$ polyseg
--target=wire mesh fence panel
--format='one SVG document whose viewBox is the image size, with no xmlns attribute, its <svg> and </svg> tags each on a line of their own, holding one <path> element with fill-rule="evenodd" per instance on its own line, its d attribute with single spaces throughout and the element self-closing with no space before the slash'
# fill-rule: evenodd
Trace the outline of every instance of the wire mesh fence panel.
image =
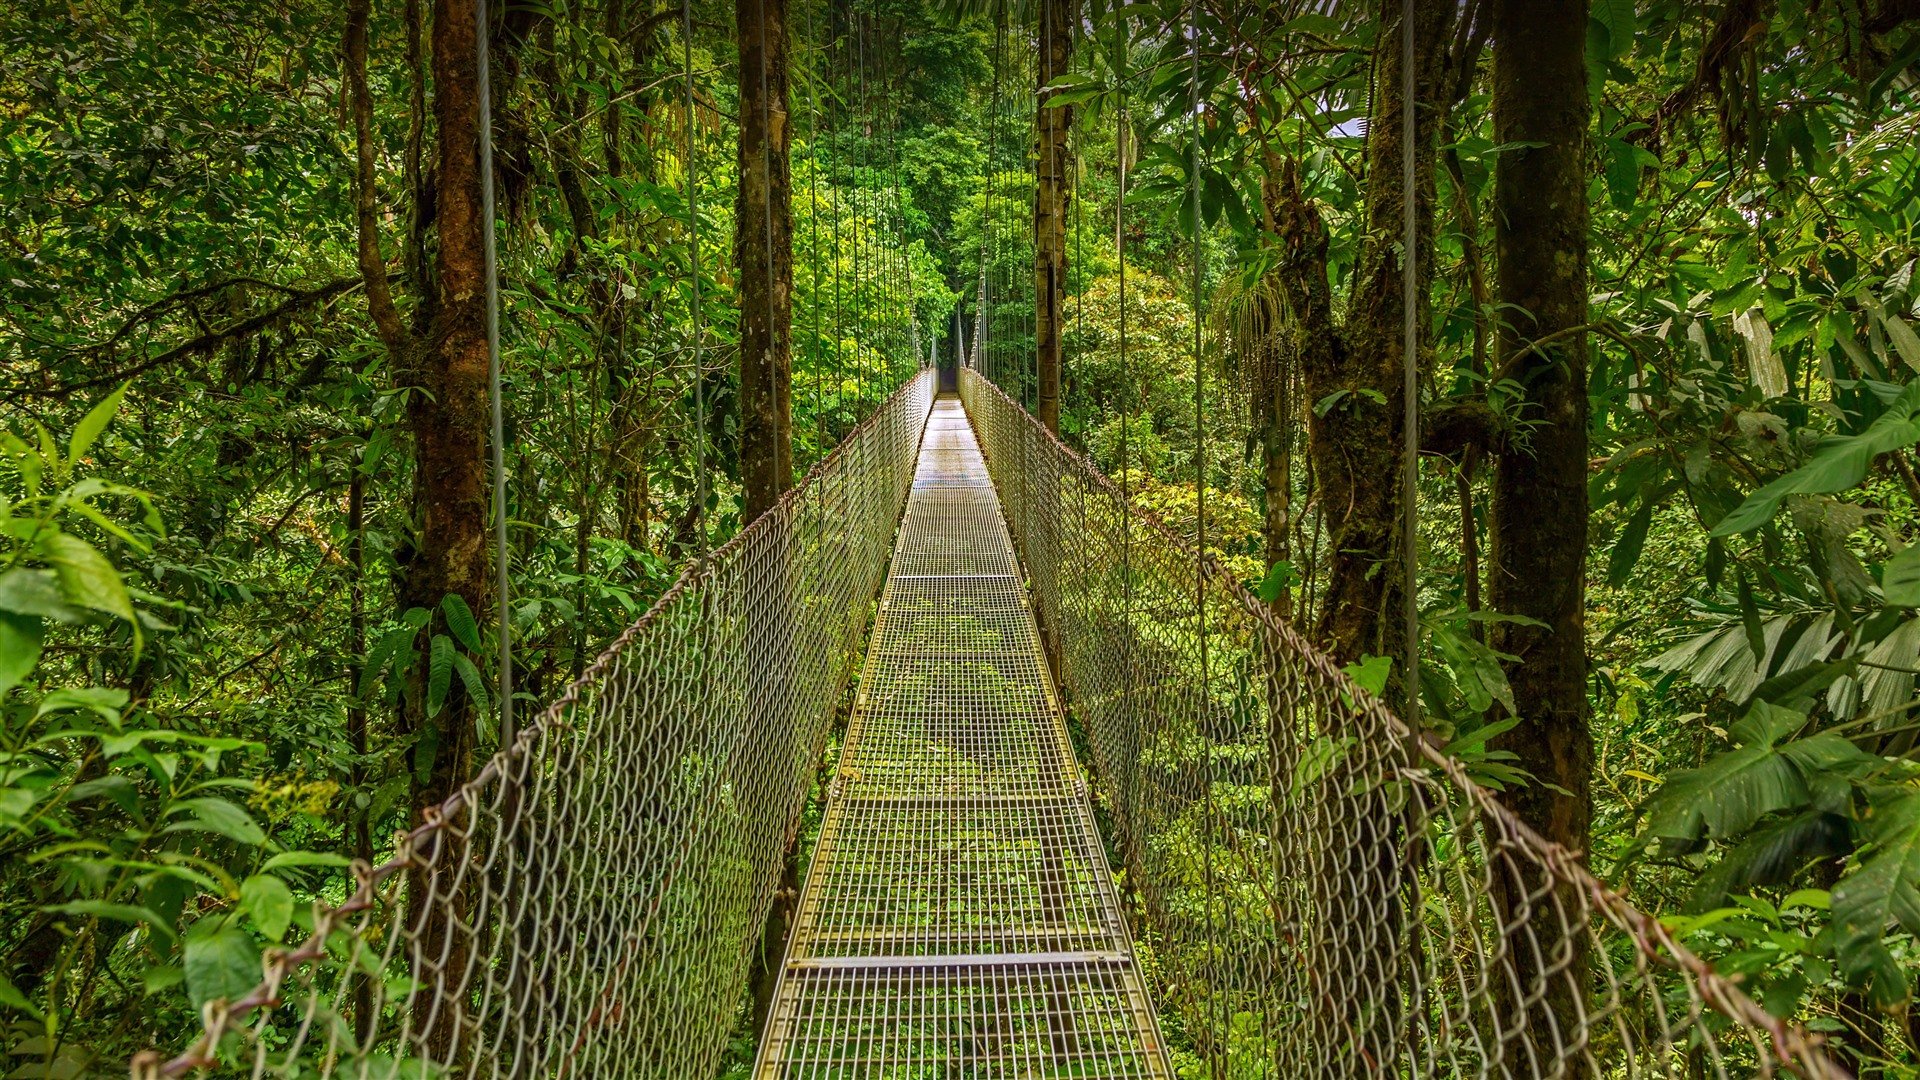
<svg viewBox="0 0 1920 1080">
<path fill-rule="evenodd" d="M 931 373 L 921 373 L 871 416 L 793 492 L 730 542 L 696 563 L 519 737 L 402 839 L 394 858 L 378 867 L 355 866 L 355 885 L 341 903 L 317 909 L 315 934 L 298 949 L 268 955 L 265 981 L 250 994 L 207 1007 L 205 1034 L 178 1057 L 140 1056 L 134 1075 L 178 1075 L 215 1065 L 260 1075 L 371 1077 L 696 1077 L 713 1075 L 742 1018 L 751 966 L 833 720 L 882 580 L 934 393 Z"/>
<path fill-rule="evenodd" d="M 992 485 L 959 402 L 944 398 L 934 406 L 851 718 L 754 1075 L 770 1080 L 1077 1077 L 1168 1077 L 1169 1071 L 1103 850 Z"/>
<path fill-rule="evenodd" d="M 1386 711 L 1273 612 L 1148 515 L 975 370 L 962 370 L 959 384 L 1009 521 L 1074 719 L 1082 729 L 1138 913 L 1135 926 L 1160 1005 L 1177 1019 L 1177 1038 L 1212 1078 L 1487 1077 L 1845 1077 L 1805 1033 L 1772 1017 L 1591 875 L 1576 856 L 1527 830 L 1456 762 Z"/>
</svg>

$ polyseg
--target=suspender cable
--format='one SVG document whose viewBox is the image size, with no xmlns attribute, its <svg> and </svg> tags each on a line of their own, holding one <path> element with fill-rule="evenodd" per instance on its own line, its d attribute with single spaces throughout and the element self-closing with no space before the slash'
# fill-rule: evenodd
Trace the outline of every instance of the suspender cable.
<svg viewBox="0 0 1920 1080">
<path fill-rule="evenodd" d="M 1414 14 L 1414 0 L 1402 0 L 1402 200 L 1403 380 L 1402 546 L 1405 696 L 1403 716 L 1416 731 L 1420 728 L 1419 639 L 1419 615 L 1417 591 L 1417 552 L 1419 453 L 1419 341 L 1417 183 L 1415 151 L 1417 95 Z"/>
<path fill-rule="evenodd" d="M 1127 192 L 1129 130 L 1124 68 L 1126 46 L 1124 16 L 1117 16 L 1114 68 L 1116 95 L 1116 169 L 1115 244 L 1117 268 L 1117 339 L 1122 388 L 1119 443 L 1122 533 L 1123 586 L 1130 590 L 1131 574 L 1128 558 L 1131 530 L 1128 520 L 1131 508 L 1129 438 L 1135 407 L 1134 390 L 1128 350 L 1126 238 L 1124 205 Z M 1131 641 L 1130 631 L 1125 640 Z"/>
<path fill-rule="evenodd" d="M 873 211 L 871 198 L 866 196 L 866 184 L 871 167 L 873 115 L 867 84 L 867 35 L 864 17 L 857 10 L 854 14 L 855 64 L 854 92 L 857 96 L 860 164 L 856 189 L 857 206 L 855 244 L 860 309 L 864 321 L 873 315 Z M 884 373 L 880 366 L 882 359 L 873 347 L 871 328 L 864 327 L 857 347 L 863 373 L 867 371 L 868 354 L 872 352 L 873 370 L 867 389 L 877 402 L 884 394 Z"/>
<path fill-rule="evenodd" d="M 1187 9 L 1190 44 L 1190 118 L 1191 128 L 1190 195 L 1192 202 L 1192 293 L 1195 441 L 1194 457 L 1196 490 L 1196 605 L 1198 633 L 1199 684 L 1204 701 L 1210 694 L 1206 593 L 1208 556 L 1206 517 L 1208 469 L 1204 415 L 1205 369 L 1204 363 L 1203 294 L 1204 224 L 1201 201 L 1202 183 L 1201 179 L 1203 118 L 1199 76 L 1198 2 L 1191 0 Z M 1201 734 L 1203 782 L 1211 802 L 1215 772 L 1212 736 Z M 1212 843 L 1203 844 L 1203 877 L 1206 897 L 1215 895 Z M 1205 904 L 1208 961 L 1211 965 L 1218 937 L 1211 900 Z M 1226 1063 L 1223 1057 L 1216 1065 L 1222 1072 Z"/>
<path fill-rule="evenodd" d="M 1074 237 L 1069 268 L 1085 255 L 1084 201 L 1079 197 L 1078 188 L 1079 181 L 1082 177 L 1082 161 L 1079 153 L 1081 137 L 1076 125 L 1076 130 L 1070 130 L 1070 159 L 1074 172 L 1073 177 Z M 1083 287 L 1074 291 L 1075 307 L 1075 330 L 1084 345 L 1084 326 L 1085 291 Z M 1063 289 L 1072 281 L 1069 273 L 1063 283 Z"/>
<path fill-rule="evenodd" d="M 1199 651 L 1202 683 L 1206 680 L 1207 647 L 1205 617 L 1205 598 L 1207 461 L 1205 449 L 1203 335 L 1202 315 L 1203 297 L 1203 217 L 1201 205 L 1201 161 L 1202 111 L 1199 89 L 1199 64 L 1197 10 L 1191 3 L 1188 8 L 1191 61 L 1190 84 L 1191 159 L 1190 164 L 1190 191 L 1193 235 L 1191 289 L 1193 336 L 1195 442 L 1194 461 L 1196 488 L 1196 544 L 1199 556 L 1197 586 L 1200 617 Z"/>
<path fill-rule="evenodd" d="M 858 398 L 855 415 L 856 422 L 866 407 L 871 390 L 868 379 L 862 319 L 866 309 L 863 300 L 865 288 L 863 269 L 862 202 L 860 196 L 860 168 L 865 139 L 862 124 L 863 103 L 860 92 L 859 77 L 863 49 L 858 12 L 849 8 L 846 53 L 852 63 L 847 76 L 846 94 L 849 102 L 850 125 L 856 134 L 853 150 L 854 159 L 846 180 L 848 198 L 852 213 L 852 249 L 849 268 L 852 315 L 850 326 Z"/>
<path fill-rule="evenodd" d="M 487 344 L 489 355 L 489 380 L 492 493 L 496 573 L 495 582 L 498 617 L 498 665 L 499 735 L 501 746 L 510 745 L 515 735 L 512 708 L 512 640 L 510 616 L 510 588 L 501 350 L 500 345 L 498 274 L 489 59 L 490 18 L 488 0 L 476 0 L 476 54 L 479 161 L 481 184 Z"/>
<path fill-rule="evenodd" d="M 916 368 L 931 365 L 922 360 L 917 326 L 917 297 L 913 285 L 913 262 L 910 249 L 911 239 L 900 188 L 900 152 L 899 121 L 902 102 L 889 100 L 889 139 L 893 216 L 897 242 L 894 249 L 895 263 L 904 279 L 906 293 L 905 306 L 908 324 L 908 346 Z M 899 81 L 889 78 L 890 94 L 903 97 L 904 71 L 900 71 Z M 897 36 L 904 37 L 903 25 Z"/>
<path fill-rule="evenodd" d="M 696 559 L 704 559 L 707 547 L 705 511 L 707 499 L 706 442 L 702 343 L 703 331 L 701 306 L 702 296 L 697 190 L 698 171 L 697 130 L 695 125 L 693 69 L 691 0 L 682 0 L 681 15 L 683 40 L 684 86 L 683 104 L 686 145 L 685 177 L 692 281 L 690 304 L 692 323 L 692 358 L 695 423 L 695 490 Z"/>
<path fill-rule="evenodd" d="M 1041 0 L 1037 7 L 1039 49 L 1036 65 L 1034 112 L 1035 117 L 1034 136 L 1035 205 L 1037 210 L 1041 197 L 1041 185 L 1038 179 L 1043 164 L 1048 184 L 1052 183 L 1057 162 L 1051 137 L 1052 117 L 1042 121 L 1047 106 L 1047 95 L 1039 83 L 1039 73 L 1050 65 L 1053 42 L 1053 31 L 1050 7 L 1061 0 Z M 1034 348 L 1027 350 L 1033 390 L 1030 408 L 1037 416 L 1040 411 L 1039 322 L 1042 306 L 1051 306 L 1051 295 L 1041 292 L 1041 282 L 1033 269 L 1040 264 L 1043 250 L 1049 238 L 1043 238 L 1037 228 L 1033 232 L 1034 254 L 1028 265 L 1029 276 L 1034 277 L 1035 335 Z M 1054 226 L 1050 221 L 1046 227 L 1051 232 Z M 1058 333 L 1057 324 L 1052 331 Z M 1058 426 L 1057 415 L 1054 422 Z"/>
<path fill-rule="evenodd" d="M 991 253 L 998 250 L 994 225 L 994 195 L 997 182 L 996 169 L 998 154 L 998 118 L 1005 49 L 1005 13 L 1003 8 L 997 21 L 993 63 L 993 74 L 987 119 L 987 170 L 981 220 L 981 271 L 974 348 L 977 364 L 989 380 L 999 386 L 997 358 L 993 352 L 993 330 L 990 310 L 992 302 L 991 273 Z"/>
</svg>

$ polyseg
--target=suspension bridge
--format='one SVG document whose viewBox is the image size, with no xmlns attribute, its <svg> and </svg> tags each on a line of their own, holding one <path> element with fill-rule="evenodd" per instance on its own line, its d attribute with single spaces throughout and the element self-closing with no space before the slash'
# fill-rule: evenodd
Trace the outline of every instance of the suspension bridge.
<svg viewBox="0 0 1920 1080">
<path fill-rule="evenodd" d="M 1843 1077 L 1812 1038 L 1761 1008 L 1560 849 L 1529 832 L 1457 763 L 1405 726 L 1236 582 L 1185 546 L 976 371 L 963 369 L 957 396 L 938 396 L 932 371 L 915 376 L 768 514 L 694 566 L 509 745 L 316 918 L 305 944 L 269 955 L 258 988 L 206 1007 L 204 1035 L 181 1053 L 137 1058 L 135 1076 L 183 1075 L 214 1066 L 260 1075 L 371 1077 L 707 1077 L 752 1058 L 755 1078 L 1170 1077 Z M 794 898 L 792 851 L 811 836 L 811 864 Z M 756 982 L 771 986 L 760 1018 L 749 1004 Z M 783 951 L 767 939 L 794 908 Z M 843 737 L 835 726 L 858 675 Z"/>
</svg>

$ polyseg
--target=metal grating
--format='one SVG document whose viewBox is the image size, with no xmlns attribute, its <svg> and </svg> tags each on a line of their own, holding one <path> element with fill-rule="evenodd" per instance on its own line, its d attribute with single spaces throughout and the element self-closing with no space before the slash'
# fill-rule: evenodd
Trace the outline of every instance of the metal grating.
<svg viewBox="0 0 1920 1080">
<path fill-rule="evenodd" d="M 1049 675 L 1012 544 L 974 435 L 957 400 L 941 399 L 929 420 L 856 702 L 756 1069 L 761 1078 L 948 1077 L 1166 1078 L 1170 1073 Z"/>
<path fill-rule="evenodd" d="M 801 905 L 801 923 L 809 928 L 813 953 L 823 956 L 910 956 L 1107 950 L 1124 930 L 1103 885 L 1107 871 L 1103 853 L 1091 843 L 1073 798 L 977 799 L 858 797 L 823 831 L 818 852 L 823 871 Z"/>
<path fill-rule="evenodd" d="M 1125 958 L 1095 954 L 1035 955 L 1031 960 L 1011 963 L 954 962 L 952 957 L 916 965 L 790 964 L 779 995 L 765 1045 L 778 1048 L 779 1060 L 763 1064 L 763 1074 L 796 1080 L 979 1077 L 1161 1078 L 1168 1074 L 1130 963 Z"/>
</svg>

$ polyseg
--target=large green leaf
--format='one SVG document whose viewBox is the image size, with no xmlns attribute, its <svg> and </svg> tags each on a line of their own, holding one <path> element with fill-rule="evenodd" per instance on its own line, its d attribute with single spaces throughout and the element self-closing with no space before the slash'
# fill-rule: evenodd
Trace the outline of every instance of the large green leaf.
<svg viewBox="0 0 1920 1080">
<path fill-rule="evenodd" d="M 1811 809 L 1776 820 L 1756 829 L 1721 856 L 1720 860 L 1699 880 L 1689 901 L 1689 908 L 1700 912 L 1724 905 L 1730 894 L 1747 892 L 1758 886 L 1774 885 L 1786 881 L 1812 858 L 1842 856 L 1850 849 L 1847 820 L 1839 815 Z"/>
<path fill-rule="evenodd" d="M 1915 656 L 1920 654 L 1920 619 L 1910 619 L 1901 623 L 1867 653 L 1862 662 L 1862 671 L 1854 677 L 1860 685 L 1859 716 L 1883 715 L 1907 703 L 1911 698 L 1915 678 L 1911 670 Z"/>
<path fill-rule="evenodd" d="M 1740 837 L 1768 814 L 1805 807 L 1812 800 L 1811 776 L 1858 760 L 1861 752 L 1840 735 L 1824 733 L 1784 742 L 1808 722 L 1803 713 L 1758 701 L 1729 730 L 1737 746 L 1710 758 L 1704 765 L 1674 775 L 1645 806 L 1650 835 L 1686 846 L 1705 838 L 1728 840 Z"/>
<path fill-rule="evenodd" d="M 1648 806 L 1649 833 L 1669 841 L 1694 842 L 1704 836 L 1723 839 L 1741 834 L 1764 815 L 1803 804 L 1809 796 L 1805 781 L 1791 763 L 1770 746 L 1745 746 L 1720 754 L 1701 767 L 1677 773 L 1663 786 Z"/>
<path fill-rule="evenodd" d="M 46 461 L 31 446 L 12 432 L 0 432 L 0 448 L 4 448 L 19 474 L 27 495 L 32 498 L 38 495 Z"/>
<path fill-rule="evenodd" d="M 1590 16 L 1607 30 L 1615 54 L 1623 53 L 1630 47 L 1637 32 L 1636 14 L 1633 0 L 1593 0 L 1590 10 Z"/>
<path fill-rule="evenodd" d="M 1517 711 L 1510 686 L 1501 663 L 1501 655 L 1481 642 L 1467 635 L 1454 633 L 1449 628 L 1436 624 L 1431 628 L 1430 638 L 1450 669 L 1455 683 L 1465 697 L 1469 710 L 1483 714 L 1496 700 L 1510 713 Z"/>
<path fill-rule="evenodd" d="M 442 606 L 448 627 L 456 639 L 465 647 L 477 652 L 482 646 L 475 617 L 465 599 L 456 594 L 449 594 L 443 599 Z"/>
<path fill-rule="evenodd" d="M 4 974 L 0 974 L 0 1007 L 10 1008 L 37 1019 L 43 1015 L 39 1009 L 30 1002 Z"/>
<path fill-rule="evenodd" d="M 1905 607 L 1920 607 L 1920 544 L 1910 544 L 1891 557 L 1882 569 L 1881 588 L 1886 602 L 1890 605 Z"/>
<path fill-rule="evenodd" d="M 0 698 L 22 682 L 33 670 L 41 654 L 43 635 L 43 620 L 39 617 L 0 610 Z"/>
<path fill-rule="evenodd" d="M 95 406 L 76 426 L 70 438 L 68 456 L 69 466 L 76 465 L 103 432 L 116 414 L 130 384 L 124 383 Z"/>
<path fill-rule="evenodd" d="M 455 648 L 452 640 L 444 635 L 434 635 L 431 639 L 426 703 L 428 716 L 436 716 L 444 705 L 451 682 Z"/>
<path fill-rule="evenodd" d="M 236 926 L 228 925 L 201 932 L 188 932 L 184 962 L 189 997 L 197 1009 L 213 999 L 232 999 L 245 994 L 258 984 L 263 975 L 259 950 L 252 936 Z M 195 931 L 204 925 L 221 921 L 215 916 L 195 925 Z"/>
<path fill-rule="evenodd" d="M 485 712 L 490 709 L 490 695 L 484 680 L 475 666 L 466 656 L 456 653 L 453 658 L 453 666 L 464 688 L 478 710 Z"/>
<path fill-rule="evenodd" d="M 1608 562 L 1607 580 L 1610 585 L 1617 586 L 1625 584 L 1639 559 L 1647 536 L 1657 497 L 1644 498 L 1617 535 Z"/>
<path fill-rule="evenodd" d="M 107 558 L 89 543 L 70 534 L 56 532 L 41 536 L 37 552 L 55 571 L 65 599 L 74 604 L 117 616 L 137 626 L 130 598 L 119 575 Z"/>
<path fill-rule="evenodd" d="M 410 645 L 417 633 L 417 629 L 403 626 L 380 637 L 367 654 L 355 691 L 357 697 L 365 698 L 379 679 L 404 649 Z"/>
<path fill-rule="evenodd" d="M 262 866 L 263 872 L 284 868 L 309 867 L 315 866 L 334 868 L 344 868 L 351 865 L 351 859 L 334 853 L 303 851 L 288 851 L 276 855 L 268 859 Z"/>
<path fill-rule="evenodd" d="M 1797 494 L 1827 494 L 1848 490 L 1864 480 L 1873 461 L 1880 455 L 1920 441 L 1920 383 L 1910 384 L 1890 408 L 1858 435 L 1830 437 L 1822 442 L 1806 464 L 1757 489 L 1713 528 L 1712 536 L 1727 536 L 1756 529 L 1770 520 L 1787 497 Z"/>
<path fill-rule="evenodd" d="M 1869 819 L 1869 837 L 1857 870 L 1843 878 L 1833 889 L 1832 904 L 1837 935 L 1836 951 L 1844 968 L 1855 981 L 1869 983 L 1875 1002 L 1887 1008 L 1905 1001 L 1911 992 L 1911 974 L 1892 956 L 1883 937 L 1895 926 L 1920 936 L 1920 792 L 1909 790 L 1876 806 Z"/>
<path fill-rule="evenodd" d="M 255 847 L 266 840 L 264 831 L 244 809 L 224 799 L 208 796 L 183 800 L 168 810 L 168 817 L 186 815 L 186 819 L 169 825 L 166 831 L 192 831 L 212 833 Z"/>
<path fill-rule="evenodd" d="M 1794 666 L 1783 665 L 1781 673 L 1765 680 L 1753 693 L 1753 699 L 1789 708 L 1797 708 L 1809 705 L 1836 680 L 1851 675 L 1857 670 L 1860 658 L 1855 656 L 1833 661 L 1820 661 Z M 1812 635 L 1802 635 L 1803 640 Z M 1815 640 L 1824 639 L 1824 634 Z"/>
<path fill-rule="evenodd" d="M 1655 670 L 1683 673 L 1699 685 L 1723 689 L 1730 699 L 1744 702 L 1750 698 L 1770 672 L 1785 671 L 1828 656 L 1837 640 L 1831 629 L 1831 616 L 1808 617 L 1804 612 L 1761 619 L 1762 652 L 1756 660 L 1744 620 L 1730 622 L 1689 639 L 1647 662 Z"/>
<path fill-rule="evenodd" d="M 98 900 L 77 900 L 49 906 L 46 910 L 53 913 L 95 918 L 132 925 L 144 924 L 153 928 L 160 936 L 171 939 L 174 935 L 174 929 L 166 920 L 148 908 L 137 905 Z"/>
<path fill-rule="evenodd" d="M 295 905 L 293 894 L 287 885 L 278 878 L 269 874 L 255 874 L 242 881 L 240 892 L 241 906 L 253 920 L 255 925 L 269 941 L 278 941 L 291 923 Z"/>
<path fill-rule="evenodd" d="M 51 691 L 41 698 L 35 710 L 35 718 L 65 711 L 87 711 L 98 715 L 117 728 L 122 722 L 124 710 L 131 698 L 127 690 L 105 687 L 69 687 Z"/>
<path fill-rule="evenodd" d="M 1916 371 L 1920 371 L 1920 336 L 1898 315 L 1891 312 L 1884 312 L 1881 316 L 1882 326 L 1893 349 L 1903 362 Z"/>
<path fill-rule="evenodd" d="M 19 567 L 0 574 L 0 611 L 51 619 L 65 623 L 81 622 L 88 617 L 85 610 L 72 604 L 64 597 L 59 578 L 53 570 Z"/>
</svg>

